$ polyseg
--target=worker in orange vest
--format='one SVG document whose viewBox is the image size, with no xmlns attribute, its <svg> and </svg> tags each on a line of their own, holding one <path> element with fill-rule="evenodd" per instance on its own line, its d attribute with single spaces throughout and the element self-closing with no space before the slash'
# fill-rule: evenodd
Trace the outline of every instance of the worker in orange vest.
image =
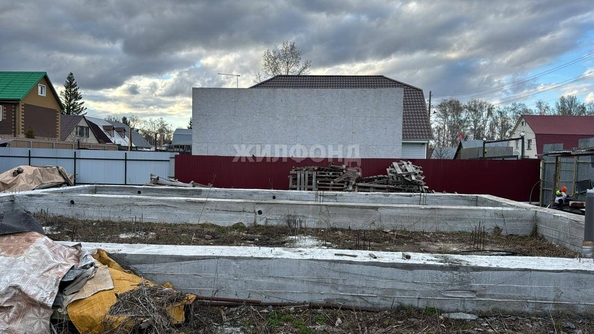
<svg viewBox="0 0 594 334">
<path fill-rule="evenodd" d="M 562 207 L 566 204 L 567 196 L 566 192 L 567 190 L 566 186 L 562 186 L 560 189 L 556 190 L 555 195 L 555 208 L 562 209 Z"/>
</svg>

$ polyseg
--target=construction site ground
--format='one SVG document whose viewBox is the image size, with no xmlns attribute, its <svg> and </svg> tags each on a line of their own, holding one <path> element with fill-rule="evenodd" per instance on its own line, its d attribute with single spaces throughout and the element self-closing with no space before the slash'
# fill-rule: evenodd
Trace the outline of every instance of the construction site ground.
<svg viewBox="0 0 594 334">
<path fill-rule="evenodd" d="M 479 229 L 474 233 L 433 233 L 389 230 L 307 229 L 288 226 L 253 226 L 240 223 L 224 228 L 213 224 L 178 224 L 100 221 L 83 221 L 60 217 L 38 215 L 34 217 L 39 221 L 50 238 L 61 241 L 164 244 L 177 245 L 211 245 L 285 247 L 322 247 L 336 249 L 352 249 L 374 251 L 524 256 L 564 257 L 569 258 L 578 257 L 576 253 L 550 243 L 539 237 L 537 231 L 528 236 L 504 235 L 497 230 L 491 233 L 486 233 Z M 506 314 L 503 309 L 494 314 L 477 314 L 478 319 L 464 320 L 454 319 L 436 309 L 427 309 L 357 310 L 341 308 L 337 305 L 237 305 L 219 305 L 198 299 L 188 311 L 186 323 L 182 327 L 171 328 L 171 332 L 198 333 L 444 333 L 594 333 L 594 319 L 586 318 L 571 314 L 555 314 L 551 313 L 535 315 Z M 63 322 L 56 324 L 62 333 L 76 333 Z"/>
</svg>

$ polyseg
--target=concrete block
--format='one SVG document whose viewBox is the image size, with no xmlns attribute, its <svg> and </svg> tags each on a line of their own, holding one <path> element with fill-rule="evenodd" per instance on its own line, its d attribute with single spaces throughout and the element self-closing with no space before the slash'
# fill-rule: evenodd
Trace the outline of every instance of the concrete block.
<svg viewBox="0 0 594 334">
<path fill-rule="evenodd" d="M 445 312 L 499 312 L 510 313 L 569 312 L 586 315 L 594 315 L 594 291 L 591 287 L 591 278 L 594 273 L 594 263 L 590 260 L 553 258 L 440 255 L 410 253 L 410 259 L 404 259 L 401 253 L 373 252 L 378 258 L 371 258 L 366 251 L 341 250 L 340 253 L 349 253 L 349 257 L 336 256 L 337 250 L 327 249 L 296 249 L 253 247 L 221 247 L 95 244 L 82 243 L 85 249 L 101 248 L 111 253 L 115 259 L 130 266 L 143 276 L 160 283 L 171 282 L 176 288 L 199 295 L 262 300 L 264 306 L 267 302 L 306 303 L 330 303 L 361 307 L 382 308 L 386 309 L 400 306 L 435 307 Z"/>
</svg>

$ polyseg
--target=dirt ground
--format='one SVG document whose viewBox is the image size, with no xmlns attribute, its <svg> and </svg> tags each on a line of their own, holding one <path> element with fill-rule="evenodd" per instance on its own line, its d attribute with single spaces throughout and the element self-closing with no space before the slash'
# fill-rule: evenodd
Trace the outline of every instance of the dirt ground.
<svg viewBox="0 0 594 334">
<path fill-rule="evenodd" d="M 380 251 L 492 255 L 564 257 L 571 258 L 579 255 L 561 247 L 549 243 L 538 235 L 536 230 L 529 236 L 504 235 L 500 233 L 486 233 L 479 229 L 473 233 L 432 233 L 388 230 L 298 229 L 287 226 L 246 226 L 241 222 L 229 227 L 222 227 L 212 224 L 179 224 L 99 221 L 82 221 L 59 217 L 34 216 L 43 225 L 49 238 L 63 241 L 203 245 L 263 246 L 276 247 L 318 247 Z M 198 298 L 188 311 L 186 323 L 180 327 L 171 328 L 170 333 L 296 333 L 300 334 L 317 333 L 531 333 L 594 333 L 594 319 L 564 314 L 545 314 L 534 316 L 501 313 L 479 315 L 475 320 L 456 320 L 436 309 L 415 309 L 411 308 L 382 311 L 345 309 L 335 305 L 267 305 L 243 303 L 231 304 L 209 301 Z M 62 324 L 60 333 L 76 333 Z"/>
<path fill-rule="evenodd" d="M 402 252 L 498 255 L 512 255 L 558 257 L 577 257 L 576 253 L 550 243 L 538 236 L 535 230 L 531 236 L 504 235 L 497 231 L 488 234 L 481 229 L 475 232 L 441 233 L 414 232 L 402 230 L 380 230 L 314 229 L 293 228 L 288 226 L 247 226 L 240 222 L 227 228 L 212 224 L 176 224 L 102 221 L 84 221 L 58 217 L 35 216 L 45 229 L 48 236 L 54 240 L 90 242 L 132 243 L 183 245 L 216 245 L 278 247 L 319 247 L 341 249 Z"/>
</svg>

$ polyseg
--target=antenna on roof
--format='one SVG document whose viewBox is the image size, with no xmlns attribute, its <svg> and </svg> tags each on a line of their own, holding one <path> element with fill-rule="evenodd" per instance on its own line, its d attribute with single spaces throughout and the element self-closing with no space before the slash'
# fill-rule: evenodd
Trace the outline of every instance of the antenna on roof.
<svg viewBox="0 0 594 334">
<path fill-rule="evenodd" d="M 237 89 L 238 87 L 238 78 L 241 76 L 238 74 L 233 74 L 221 73 L 217 73 L 218 75 L 231 76 L 235 76 L 237 80 Z"/>
</svg>

